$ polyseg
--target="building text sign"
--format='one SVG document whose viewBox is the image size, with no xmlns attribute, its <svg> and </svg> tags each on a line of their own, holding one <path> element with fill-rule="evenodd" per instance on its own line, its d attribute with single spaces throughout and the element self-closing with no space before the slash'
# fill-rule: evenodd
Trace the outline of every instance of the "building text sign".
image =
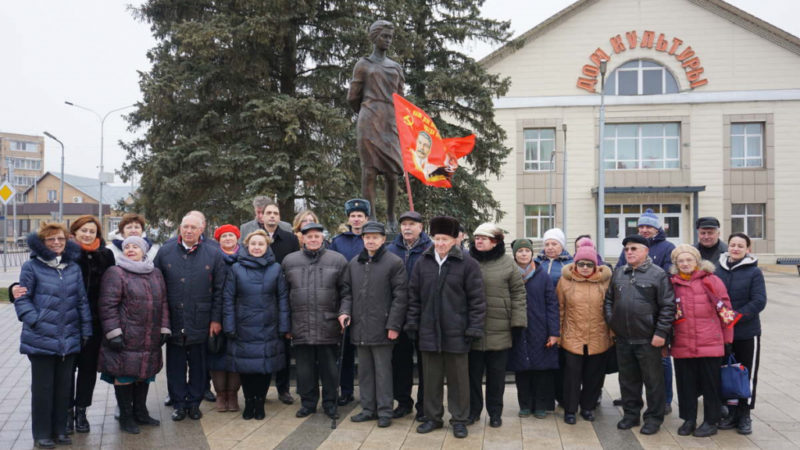
<svg viewBox="0 0 800 450">
<path fill-rule="evenodd" d="M 658 33 L 654 31 L 646 30 L 640 34 L 635 30 L 615 35 L 609 39 L 610 45 L 609 53 L 598 47 L 589 57 L 592 63 L 583 66 L 577 82 L 577 87 L 593 93 L 600 76 L 600 60 L 611 61 L 611 54 L 620 54 L 630 49 L 641 48 L 646 48 L 672 56 L 681 64 L 685 71 L 691 89 L 707 84 L 708 80 L 702 76 L 704 70 L 700 60 L 691 46 L 683 46 L 684 41 L 676 37 L 667 38 L 664 33 Z"/>
</svg>

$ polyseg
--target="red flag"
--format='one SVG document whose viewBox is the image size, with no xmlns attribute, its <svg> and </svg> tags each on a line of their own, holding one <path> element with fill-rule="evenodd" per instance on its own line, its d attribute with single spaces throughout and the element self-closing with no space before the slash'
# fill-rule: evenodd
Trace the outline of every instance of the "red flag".
<svg viewBox="0 0 800 450">
<path fill-rule="evenodd" d="M 435 124 L 425 112 L 395 92 L 393 96 L 396 121 L 405 170 L 427 185 L 447 188 L 452 187 L 451 180 L 458 165 L 458 159 L 470 153 L 474 147 L 475 141 L 475 134 L 464 137 L 452 138 L 442 138 Z"/>
</svg>

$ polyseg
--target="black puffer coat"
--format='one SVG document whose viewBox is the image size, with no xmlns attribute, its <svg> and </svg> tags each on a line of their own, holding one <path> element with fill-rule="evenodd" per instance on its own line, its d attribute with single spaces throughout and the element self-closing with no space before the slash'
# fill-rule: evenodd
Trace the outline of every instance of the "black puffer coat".
<svg viewBox="0 0 800 450">
<path fill-rule="evenodd" d="M 81 269 L 83 279 L 91 311 L 93 328 L 95 333 L 99 333 L 101 329 L 98 313 L 98 304 L 100 296 L 101 282 L 103 275 L 107 269 L 115 265 L 115 258 L 113 253 L 106 245 L 104 241 L 100 237 L 100 247 L 94 251 L 89 251 L 82 249 L 80 257 L 77 262 Z"/>
<path fill-rule="evenodd" d="M 388 345 L 394 343 L 387 337 L 387 330 L 402 331 L 407 311 L 407 277 L 403 261 L 395 255 L 387 251 L 385 245 L 380 247 L 371 258 L 365 248 L 358 257 L 349 262 L 344 275 L 344 294 L 341 304 L 340 313 L 352 316 L 352 323 L 350 331 L 351 342 L 355 345 Z"/>
<path fill-rule="evenodd" d="M 430 246 L 415 265 L 409 286 L 409 305 L 405 330 L 418 333 L 420 350 L 431 352 L 469 353 L 471 341 L 482 337 L 486 315 L 486 301 L 480 268 L 477 261 L 468 256 L 457 246 L 452 247 L 440 269 L 434 253 L 436 247 Z"/>
<path fill-rule="evenodd" d="M 347 262 L 340 253 L 324 249 L 314 252 L 303 249 L 287 255 L 283 262 L 282 266 L 289 289 L 289 304 L 291 315 L 291 332 L 293 345 L 334 345 L 341 341 L 340 327 L 337 320 L 344 288 L 343 280 Z"/>
</svg>

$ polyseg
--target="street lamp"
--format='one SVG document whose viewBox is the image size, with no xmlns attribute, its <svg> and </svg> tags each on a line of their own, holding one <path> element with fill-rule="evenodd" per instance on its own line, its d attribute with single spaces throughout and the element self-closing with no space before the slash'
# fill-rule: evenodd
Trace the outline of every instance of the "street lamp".
<svg viewBox="0 0 800 450">
<path fill-rule="evenodd" d="M 607 66 L 607 60 L 601 59 L 599 68 L 601 76 L 601 95 L 599 117 L 599 154 L 598 173 L 597 220 L 597 246 L 598 254 L 605 258 L 604 247 L 605 234 L 604 217 L 605 196 L 604 143 L 605 114 L 604 91 L 604 82 Z"/>
<path fill-rule="evenodd" d="M 136 105 L 128 105 L 110 110 L 104 116 L 91 109 L 74 103 L 69 101 L 64 101 L 65 104 L 93 113 L 97 117 L 100 122 L 100 152 L 99 197 L 98 199 L 99 207 L 98 215 L 100 224 L 103 224 L 103 213 L 102 209 L 103 203 L 103 189 L 105 173 L 104 172 L 104 123 L 110 114 L 135 106 Z"/>
<path fill-rule="evenodd" d="M 63 222 L 63 206 L 64 184 L 64 144 L 58 139 L 47 131 L 44 131 L 43 134 L 59 143 L 61 147 L 61 173 L 59 207 L 59 222 Z"/>
</svg>

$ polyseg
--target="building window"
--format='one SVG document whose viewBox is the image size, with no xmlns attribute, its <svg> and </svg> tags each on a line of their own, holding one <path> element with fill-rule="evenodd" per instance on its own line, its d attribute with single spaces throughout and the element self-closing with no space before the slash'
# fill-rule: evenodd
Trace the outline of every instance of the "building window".
<svg viewBox="0 0 800 450">
<path fill-rule="evenodd" d="M 663 66 L 655 62 L 643 60 L 634 60 L 624 64 L 611 73 L 605 82 L 604 90 L 606 95 L 648 95 L 678 93 L 678 85 L 671 73 Z"/>
<path fill-rule="evenodd" d="M 680 127 L 678 123 L 646 123 L 642 124 L 606 124 L 605 129 L 604 145 L 605 165 L 606 169 L 678 169 L 680 164 Z"/>
<path fill-rule="evenodd" d="M 746 234 L 752 239 L 765 239 L 765 204 L 732 204 L 731 215 L 731 226 L 732 232 L 742 232 Z"/>
<path fill-rule="evenodd" d="M 13 179 L 13 184 L 16 186 L 31 186 L 35 183 L 36 179 L 36 177 L 24 176 L 14 176 Z"/>
<path fill-rule="evenodd" d="M 525 159 L 524 166 L 524 171 L 546 171 L 552 169 L 551 156 L 554 150 L 555 144 L 555 129 L 524 129 L 524 136 Z"/>
<path fill-rule="evenodd" d="M 18 151 L 39 152 L 39 144 L 34 142 L 20 141 L 11 140 L 10 143 L 10 150 L 14 151 Z"/>
<path fill-rule="evenodd" d="M 525 236 L 530 239 L 541 239 L 545 231 L 554 227 L 554 207 L 546 205 L 524 205 L 524 216 Z"/>
<path fill-rule="evenodd" d="M 41 159 L 27 158 L 10 158 L 10 162 L 15 169 L 30 170 L 41 170 Z"/>
<path fill-rule="evenodd" d="M 48 190 L 47 193 L 47 198 L 48 202 L 56 202 L 58 198 L 57 195 L 57 191 L 55 190 Z"/>
<path fill-rule="evenodd" d="M 764 141 L 764 123 L 731 123 L 731 168 L 740 168 L 763 167 Z"/>
</svg>

